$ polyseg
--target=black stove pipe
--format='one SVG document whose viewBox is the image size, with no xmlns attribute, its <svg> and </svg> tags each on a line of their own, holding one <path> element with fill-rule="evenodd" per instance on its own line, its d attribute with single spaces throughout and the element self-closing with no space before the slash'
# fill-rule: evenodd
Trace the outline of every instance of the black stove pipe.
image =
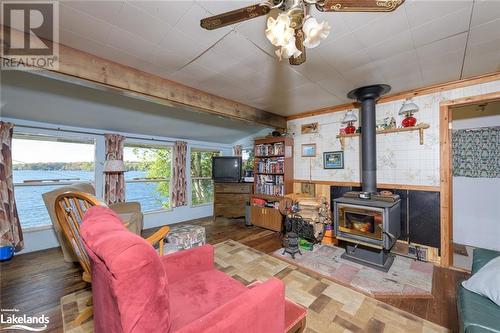
<svg viewBox="0 0 500 333">
<path fill-rule="evenodd" d="M 380 96 L 390 91 L 391 87 L 388 85 L 373 85 L 355 89 L 348 93 L 348 97 L 356 100 L 361 103 L 361 134 L 362 166 L 362 191 L 371 194 L 377 192 L 376 169 L 377 162 L 376 155 L 376 119 L 375 115 L 376 107 L 376 102 Z"/>
</svg>

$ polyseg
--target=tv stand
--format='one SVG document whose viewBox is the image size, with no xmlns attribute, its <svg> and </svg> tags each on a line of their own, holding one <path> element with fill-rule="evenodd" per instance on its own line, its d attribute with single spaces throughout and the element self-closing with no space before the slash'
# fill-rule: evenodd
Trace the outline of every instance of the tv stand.
<svg viewBox="0 0 500 333">
<path fill-rule="evenodd" d="M 245 183 L 241 182 L 237 183 L 231 183 L 215 182 L 214 187 L 214 217 L 237 218 L 244 217 L 247 204 L 250 202 L 253 191 L 253 183 Z"/>
</svg>

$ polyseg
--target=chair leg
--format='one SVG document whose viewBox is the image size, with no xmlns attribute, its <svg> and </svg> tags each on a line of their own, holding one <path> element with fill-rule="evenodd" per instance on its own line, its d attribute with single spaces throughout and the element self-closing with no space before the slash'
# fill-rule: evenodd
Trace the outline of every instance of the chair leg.
<svg viewBox="0 0 500 333">
<path fill-rule="evenodd" d="M 80 326 L 83 323 L 89 319 L 93 316 L 93 307 L 91 306 L 86 308 L 75 318 L 74 322 L 76 326 Z"/>
<path fill-rule="evenodd" d="M 86 303 L 86 307 L 82 312 L 78 314 L 74 321 L 75 325 L 79 326 L 80 325 L 89 319 L 93 316 L 93 297 L 89 297 Z"/>
</svg>

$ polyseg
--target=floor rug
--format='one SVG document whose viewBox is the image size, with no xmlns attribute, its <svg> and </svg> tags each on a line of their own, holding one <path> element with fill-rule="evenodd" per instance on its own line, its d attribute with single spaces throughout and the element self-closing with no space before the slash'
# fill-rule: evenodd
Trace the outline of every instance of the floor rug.
<svg viewBox="0 0 500 333">
<path fill-rule="evenodd" d="M 301 251 L 302 255 L 296 254 L 293 260 L 289 254 L 283 255 L 283 249 L 278 250 L 273 253 L 273 256 L 315 272 L 338 283 L 348 286 L 370 296 L 379 297 L 407 297 L 432 298 L 433 265 L 431 264 L 400 256 L 396 256 L 393 264 L 387 273 L 347 260 L 340 258 L 345 251 L 341 248 L 329 245 L 316 245 L 312 251 Z"/>
<path fill-rule="evenodd" d="M 225 272 L 246 285 L 256 281 L 264 281 L 273 276 L 281 279 L 286 284 L 286 297 L 308 308 L 308 312 L 305 333 L 372 332 L 449 332 L 445 328 L 398 309 L 341 285 L 300 267 L 261 252 L 237 242 L 230 240 L 216 245 L 215 261 L 217 268 Z M 64 329 L 66 333 L 92 333 L 92 319 L 80 327 L 74 327 L 68 320 L 73 319 L 78 310 L 77 307 L 85 306 L 85 301 L 90 292 L 84 291 L 64 296 L 61 300 Z"/>
</svg>

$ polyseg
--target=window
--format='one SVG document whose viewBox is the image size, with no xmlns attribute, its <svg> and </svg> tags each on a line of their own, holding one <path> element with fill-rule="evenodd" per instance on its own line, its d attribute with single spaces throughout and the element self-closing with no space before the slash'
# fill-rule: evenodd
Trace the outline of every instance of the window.
<svg viewBox="0 0 500 333">
<path fill-rule="evenodd" d="M 84 140 L 47 136 L 16 133 L 13 138 L 12 150 L 13 166 L 13 175 L 16 203 L 21 225 L 24 229 L 51 225 L 51 221 L 41 195 L 64 185 L 69 185 L 79 182 L 94 182 L 94 167 L 95 145 L 93 140 Z"/>
<path fill-rule="evenodd" d="M 126 143 L 124 150 L 124 159 L 127 171 L 125 173 L 126 191 L 125 189 L 126 201 L 135 201 L 140 202 L 142 211 L 153 211 L 163 209 L 170 209 L 170 190 L 172 166 L 172 151 L 170 147 L 139 144 Z"/>
<path fill-rule="evenodd" d="M 192 196 L 191 198 L 193 206 L 207 204 L 213 202 L 214 194 L 212 175 L 212 157 L 220 155 L 218 151 L 205 151 L 197 149 L 191 149 L 191 188 Z"/>
<path fill-rule="evenodd" d="M 250 149 L 243 149 L 242 152 L 242 161 L 243 165 L 242 167 L 244 174 L 248 171 L 253 171 L 254 169 L 254 152 L 253 148 L 248 148 Z"/>
</svg>

